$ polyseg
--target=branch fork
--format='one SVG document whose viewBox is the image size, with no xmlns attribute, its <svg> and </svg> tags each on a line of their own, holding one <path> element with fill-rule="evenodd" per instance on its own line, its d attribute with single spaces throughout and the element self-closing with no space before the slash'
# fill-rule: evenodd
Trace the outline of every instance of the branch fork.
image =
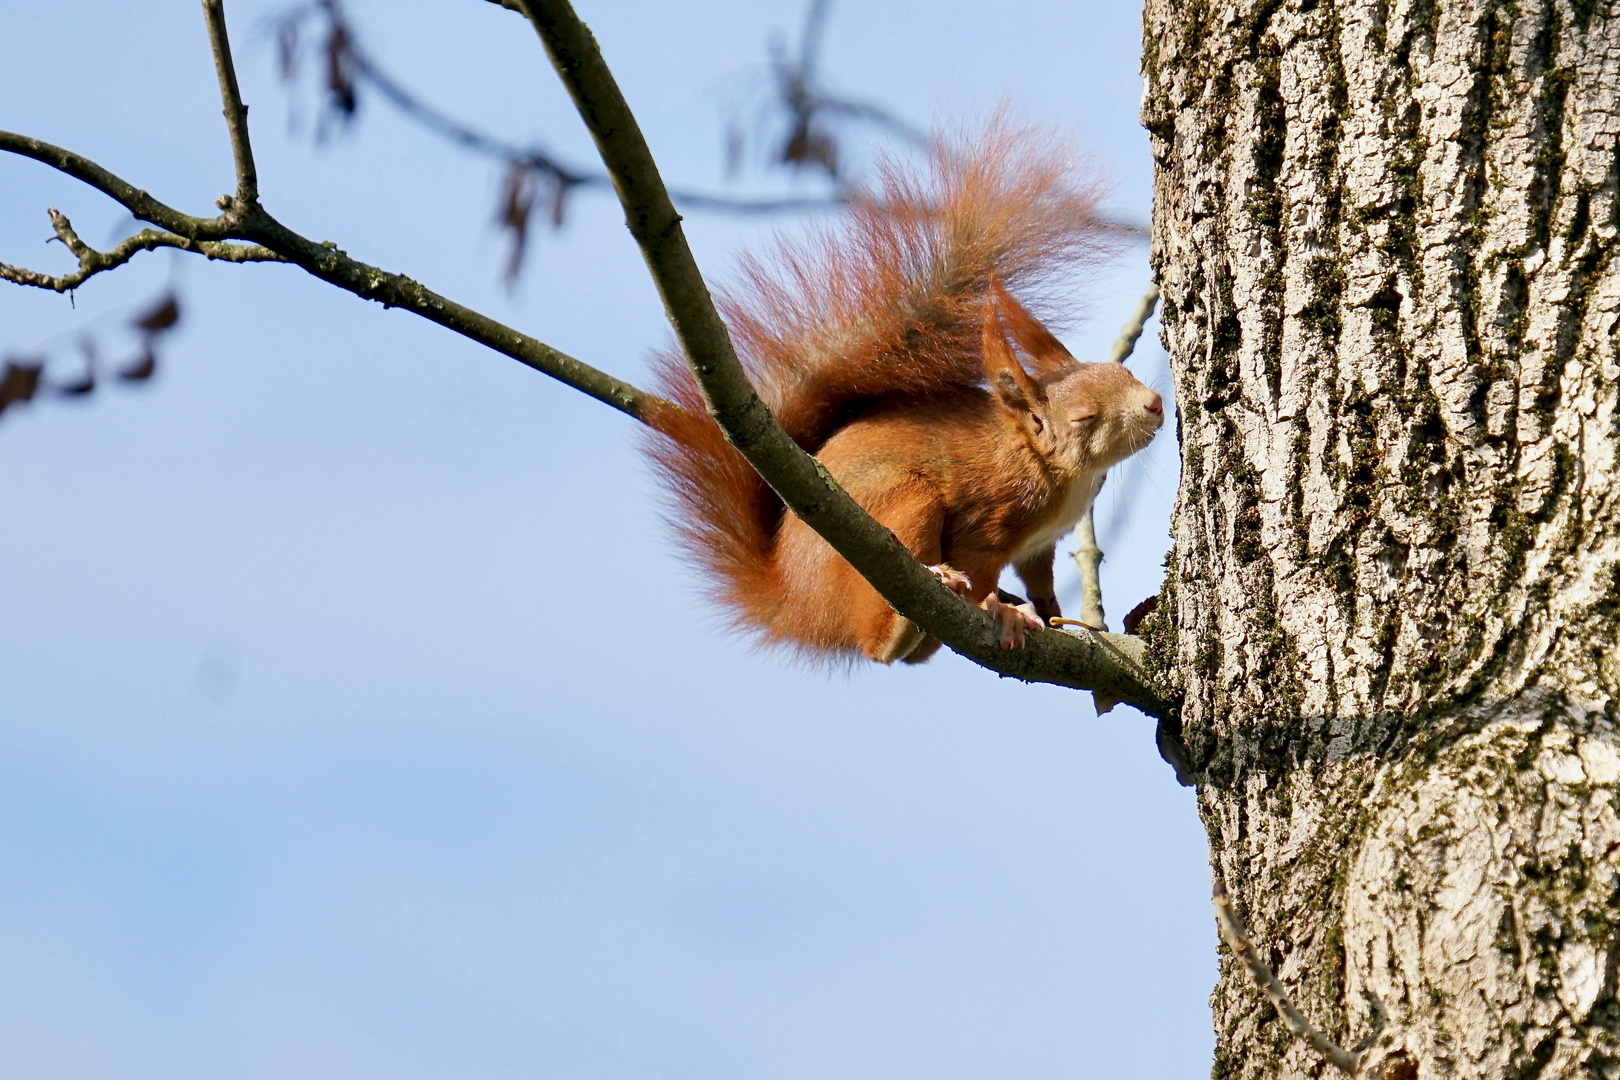
<svg viewBox="0 0 1620 1080">
<path fill-rule="evenodd" d="M 60 241 L 78 261 L 79 269 L 71 273 L 57 276 L 0 263 L 0 279 L 21 285 L 45 289 L 60 293 L 71 292 L 96 275 L 122 266 L 141 252 L 167 247 L 202 255 L 209 259 L 233 262 L 286 262 L 284 257 L 260 245 L 233 244 L 212 240 L 199 240 L 167 230 L 145 229 L 122 241 L 107 252 L 96 251 L 79 237 L 66 216 L 52 207 L 47 211 L 55 233 L 52 239 Z"/>
</svg>

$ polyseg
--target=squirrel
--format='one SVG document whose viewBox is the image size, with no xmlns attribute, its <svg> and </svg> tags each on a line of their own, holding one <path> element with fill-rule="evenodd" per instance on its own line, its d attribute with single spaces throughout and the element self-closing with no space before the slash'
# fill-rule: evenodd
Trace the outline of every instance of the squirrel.
<svg viewBox="0 0 1620 1080">
<path fill-rule="evenodd" d="M 852 198 L 842 229 L 825 229 L 806 242 L 779 241 L 771 261 L 745 257 L 742 288 L 719 296 L 719 307 L 751 381 L 777 421 L 800 446 L 817 457 L 853 498 L 946 584 L 999 620 L 1001 647 L 1013 649 L 1060 611 L 1053 589 L 1054 543 L 1080 521 L 1107 469 L 1148 444 L 1163 423 L 1162 398 L 1118 363 L 1079 363 L 1029 308 L 1050 309 L 1052 287 L 1109 252 L 1110 236 L 1098 228 L 1098 190 L 1058 139 L 999 117 L 976 139 L 937 142 L 922 178 L 889 161 L 879 167 L 879 190 Z M 721 434 L 679 352 L 666 350 L 655 357 L 659 391 L 680 406 L 658 419 L 643 446 L 670 493 L 671 515 L 687 549 L 717 585 L 719 598 L 738 624 L 765 642 L 788 645 L 810 658 L 866 657 L 884 663 L 926 661 L 941 644 L 895 611 L 842 557 L 791 513 Z M 1004 603 L 997 580 L 1010 563 L 1031 594 L 1026 604 Z"/>
</svg>

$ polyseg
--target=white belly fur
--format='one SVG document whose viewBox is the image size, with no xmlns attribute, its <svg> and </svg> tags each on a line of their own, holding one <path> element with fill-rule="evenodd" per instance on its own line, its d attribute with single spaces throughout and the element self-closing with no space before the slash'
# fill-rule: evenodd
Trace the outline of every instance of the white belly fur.
<svg viewBox="0 0 1620 1080">
<path fill-rule="evenodd" d="M 1051 545 L 1075 527 L 1090 505 L 1095 495 L 1101 475 L 1081 476 L 1071 483 L 1063 495 L 1052 517 L 1039 529 L 1030 535 L 1020 547 L 1012 553 L 1012 561 L 1018 561 Z"/>
</svg>

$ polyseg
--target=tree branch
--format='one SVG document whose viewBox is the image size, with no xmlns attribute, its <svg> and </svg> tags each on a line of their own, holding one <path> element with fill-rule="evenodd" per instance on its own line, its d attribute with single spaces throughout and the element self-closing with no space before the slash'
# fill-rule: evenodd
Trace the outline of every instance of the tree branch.
<svg viewBox="0 0 1620 1080">
<path fill-rule="evenodd" d="M 1143 671 L 1144 643 L 1128 635 L 1097 635 L 1086 640 L 1057 631 L 1036 631 L 1022 649 L 1001 650 L 998 629 L 988 615 L 943 586 L 897 539 L 856 504 L 825 469 L 784 433 L 750 386 L 688 246 L 677 214 L 638 126 L 594 40 L 566 0 L 516 0 L 537 32 L 594 139 L 626 212 L 628 227 L 639 244 L 709 409 L 729 440 L 800 518 L 833 546 L 896 610 L 964 656 L 1004 675 L 1089 689 L 1101 688 L 1156 716 L 1168 711 Z"/>
<path fill-rule="evenodd" d="M 1248 970 L 1255 983 L 1294 1032 L 1305 1040 L 1330 1063 L 1348 1075 L 1355 1076 L 1360 1066 L 1359 1054 L 1347 1051 L 1312 1025 L 1294 1005 L 1283 987 L 1255 950 L 1234 910 L 1223 881 L 1217 876 L 1213 890 L 1213 902 L 1222 939 Z"/>
<path fill-rule="evenodd" d="M 351 40 L 349 48 L 359 74 L 401 113 L 430 131 L 468 151 L 512 165 L 520 165 L 540 171 L 567 188 L 611 188 L 611 180 L 605 173 L 589 172 L 572 167 L 534 146 L 524 147 L 465 124 L 418 97 L 386 72 Z M 812 210 L 824 211 L 838 208 L 847 202 L 845 195 L 769 197 L 760 198 L 736 197 L 678 190 L 670 192 L 673 201 L 684 208 L 764 215 Z M 510 8 L 516 12 L 516 0 L 511 0 Z"/>
<path fill-rule="evenodd" d="M 780 83 L 784 78 L 794 83 L 783 93 L 783 103 L 797 122 L 802 122 L 811 112 L 830 112 L 885 127 L 917 145 L 928 145 L 928 137 L 902 119 L 875 105 L 836 98 L 811 89 L 804 78 L 814 57 L 808 52 L 794 65 L 776 64 L 774 73 Z M 825 209 L 848 201 L 844 196 L 748 200 L 671 189 L 671 199 L 678 207 L 740 213 L 766 213 L 805 209 Z M 1136 241 L 1147 241 L 1151 230 L 1145 221 L 1101 215 L 1094 220 L 1096 231 L 1128 237 Z M 387 95 L 386 77 L 370 60 L 356 50 L 355 55 L 379 89 Z M 809 14 L 805 45 L 809 47 L 824 8 L 813 1 Z M 493 5 L 524 15 L 518 0 L 486 0 Z M 585 184 L 607 180 L 593 174 L 585 178 Z M 469 145 L 453 132 L 445 131 L 446 135 L 465 145 Z"/>
<path fill-rule="evenodd" d="M 0 130 L 0 149 L 38 160 L 107 194 L 136 216 L 198 246 L 182 248 L 208 255 L 207 241 L 242 240 L 254 242 L 321 279 L 361 297 L 407 310 L 512 358 L 645 423 L 653 423 L 661 409 L 676 409 L 673 404 L 619 380 L 531 337 L 450 300 L 407 278 L 351 258 L 331 243 L 316 243 L 291 231 L 256 204 L 231 203 L 228 211 L 214 218 L 197 217 L 177 211 L 82 156 L 40 140 Z M 221 244 L 211 257 L 230 258 L 221 251 L 234 248 Z"/>
<path fill-rule="evenodd" d="M 1110 358 L 1111 362 L 1123 363 L 1131 356 L 1148 320 L 1153 314 L 1160 294 L 1158 285 L 1155 283 L 1150 285 L 1140 300 L 1130 320 L 1123 328 L 1113 347 Z"/>
<path fill-rule="evenodd" d="M 258 201 L 258 184 L 247 124 L 247 107 L 242 101 L 228 39 L 222 0 L 202 0 L 223 103 L 223 110 L 230 136 L 237 179 L 237 200 L 251 205 Z"/>
<path fill-rule="evenodd" d="M 147 229 L 125 239 L 108 252 L 99 252 L 85 244 L 77 235 L 66 216 L 51 208 L 48 212 L 57 236 L 79 260 L 80 269 L 70 274 L 55 277 L 0 262 L 0 280 L 62 293 L 76 289 L 92 276 L 121 266 L 141 252 L 166 247 L 201 254 L 210 259 L 231 262 L 285 262 L 283 257 L 259 245 L 242 245 L 213 241 L 195 241 L 176 234 Z"/>
<path fill-rule="evenodd" d="M 246 226 L 244 233 L 320 279 L 360 297 L 411 312 L 510 357 L 648 425 L 656 427 L 660 411 L 678 409 L 676 405 L 595 368 L 521 332 L 451 300 L 407 277 L 355 260 L 329 242 L 317 243 L 297 234 L 260 210 Z"/>
<path fill-rule="evenodd" d="M 161 202 L 82 156 L 47 142 L 0 129 L 0 150 L 31 158 L 79 180 L 109 196 L 127 209 L 138 219 L 193 240 L 231 239 L 229 225 L 222 217 L 204 218 L 184 214 Z"/>
<path fill-rule="evenodd" d="M 1106 629 L 1105 613 L 1100 590 L 1100 563 L 1104 555 L 1097 542 L 1094 519 L 1095 495 L 1092 506 L 1088 507 L 1078 526 L 1075 558 L 1081 581 L 1081 621 L 1099 629 Z M 1122 363 L 1131 355 L 1157 303 L 1159 292 L 1157 284 L 1151 284 L 1113 346 L 1110 358 L 1111 362 Z"/>
<path fill-rule="evenodd" d="M 1102 553 L 1096 539 L 1092 507 L 1089 506 L 1077 525 L 1074 557 L 1079 571 L 1081 588 L 1080 621 L 1097 630 L 1106 630 L 1106 615 L 1102 600 L 1100 586 L 1100 565 Z"/>
</svg>

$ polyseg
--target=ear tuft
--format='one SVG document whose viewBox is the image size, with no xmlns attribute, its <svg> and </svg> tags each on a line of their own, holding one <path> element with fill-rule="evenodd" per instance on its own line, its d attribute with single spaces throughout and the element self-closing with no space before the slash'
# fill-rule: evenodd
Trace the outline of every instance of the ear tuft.
<svg viewBox="0 0 1620 1080">
<path fill-rule="evenodd" d="M 1027 411 L 1031 406 L 1018 382 L 1009 370 L 1002 370 L 996 373 L 994 384 L 997 395 L 1003 404 L 1010 408 L 1020 411 Z"/>
<path fill-rule="evenodd" d="M 1004 406 L 1020 414 L 1031 415 L 1046 403 L 1044 391 L 1022 367 L 1007 337 L 1002 299 L 1011 300 L 997 283 L 986 294 L 982 310 L 983 328 L 983 358 L 987 377 Z"/>
<path fill-rule="evenodd" d="M 1006 331 L 1010 331 L 1012 339 L 1029 357 L 1038 377 L 1055 376 L 1078 363 L 1065 346 L 997 281 L 992 283 L 991 290 L 995 306 Z"/>
</svg>

